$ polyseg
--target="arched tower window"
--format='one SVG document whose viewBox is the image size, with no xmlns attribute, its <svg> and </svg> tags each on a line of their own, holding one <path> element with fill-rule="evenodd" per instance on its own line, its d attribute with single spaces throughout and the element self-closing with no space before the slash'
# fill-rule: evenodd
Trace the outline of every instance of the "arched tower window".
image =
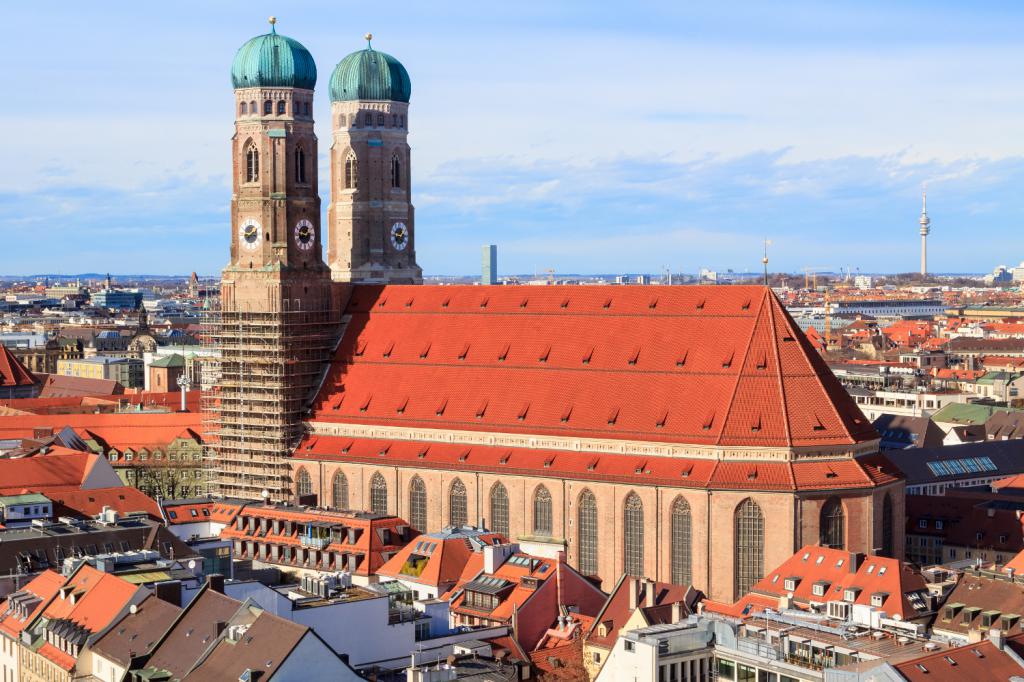
<svg viewBox="0 0 1024 682">
<path fill-rule="evenodd" d="M 684 498 L 678 496 L 671 507 L 671 545 L 670 550 L 671 578 L 672 582 L 681 585 L 692 585 L 692 548 L 691 541 L 692 519 L 690 506 Z"/>
<path fill-rule="evenodd" d="M 382 128 L 385 124 L 385 115 L 382 113 L 378 113 L 377 118 L 377 125 Z"/>
<path fill-rule="evenodd" d="M 251 115 L 257 115 L 258 113 L 257 105 L 255 101 L 250 101 L 249 107 L 249 111 Z"/>
<path fill-rule="evenodd" d="M 306 156 L 303 146 L 300 144 L 295 147 L 294 157 L 295 155 L 295 179 L 297 183 L 303 184 L 307 182 L 306 167 Z"/>
<path fill-rule="evenodd" d="M 263 111 L 264 115 L 271 115 L 273 112 L 273 102 L 269 99 L 264 101 Z"/>
<path fill-rule="evenodd" d="M 882 513 L 882 540 L 881 555 L 888 557 L 894 557 L 893 524 L 893 503 L 890 495 L 887 491 L 883 500 Z"/>
<path fill-rule="evenodd" d="M 461 527 L 467 524 L 468 515 L 467 506 L 467 493 L 465 485 L 457 477 L 451 486 L 449 494 L 449 525 L 457 527 Z"/>
<path fill-rule="evenodd" d="M 630 493 L 626 498 L 623 511 L 624 561 L 624 570 L 627 575 L 644 576 L 644 514 L 642 500 L 634 493 Z"/>
<path fill-rule="evenodd" d="M 835 549 L 845 549 L 845 517 L 841 501 L 834 497 L 828 499 L 821 509 L 820 514 L 820 545 Z"/>
<path fill-rule="evenodd" d="M 247 111 L 248 107 L 246 102 L 241 102 L 239 112 L 240 116 L 244 116 L 247 115 Z"/>
<path fill-rule="evenodd" d="M 578 552 L 578 569 L 582 574 L 590 576 L 598 575 L 598 513 L 596 499 L 593 493 L 585 489 L 580 495 L 577 506 Z"/>
<path fill-rule="evenodd" d="M 349 502 L 348 483 L 347 478 L 343 472 L 339 471 L 333 476 L 332 485 L 332 508 L 341 510 L 349 508 Z"/>
<path fill-rule="evenodd" d="M 401 161 L 398 155 L 396 154 L 392 156 L 391 165 L 391 184 L 392 188 L 400 188 L 402 184 L 401 179 Z"/>
<path fill-rule="evenodd" d="M 764 518 L 761 508 L 752 500 L 747 498 L 737 506 L 734 516 L 735 547 L 734 562 L 734 578 L 735 598 L 738 599 L 747 594 L 755 583 L 763 577 L 764 549 Z"/>
<path fill-rule="evenodd" d="M 300 468 L 297 473 L 296 478 L 296 492 L 299 497 L 312 494 L 312 483 L 310 475 L 304 468 Z"/>
<path fill-rule="evenodd" d="M 286 102 L 283 100 L 279 100 L 277 103 L 277 114 L 282 115 L 286 113 Z"/>
<path fill-rule="evenodd" d="M 537 536 L 542 536 L 549 537 L 552 533 L 552 498 L 550 493 L 545 486 L 539 485 L 534 494 L 533 507 L 533 534 Z"/>
<path fill-rule="evenodd" d="M 492 487 L 490 494 L 490 529 L 507 537 L 510 531 L 509 526 L 509 499 L 507 490 L 503 484 L 499 482 Z"/>
<path fill-rule="evenodd" d="M 383 476 L 377 471 L 371 479 L 370 486 L 370 493 L 371 511 L 376 514 L 386 515 L 388 512 L 388 496 L 387 483 Z"/>
<path fill-rule="evenodd" d="M 350 152 L 345 161 L 345 189 L 357 189 L 358 173 L 357 160 L 354 154 Z"/>
<path fill-rule="evenodd" d="M 254 142 L 250 142 L 246 149 L 246 182 L 258 182 L 259 178 L 259 151 Z"/>
<path fill-rule="evenodd" d="M 422 478 L 417 475 L 412 478 L 409 487 L 409 520 L 413 527 L 422 532 L 427 532 L 427 494 L 426 487 Z"/>
</svg>

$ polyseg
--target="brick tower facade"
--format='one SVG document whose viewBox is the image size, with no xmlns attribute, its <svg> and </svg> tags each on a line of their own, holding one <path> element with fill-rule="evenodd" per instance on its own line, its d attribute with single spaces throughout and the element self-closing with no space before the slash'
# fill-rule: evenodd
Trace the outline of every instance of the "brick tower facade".
<svg viewBox="0 0 1024 682">
<path fill-rule="evenodd" d="M 316 73 L 311 56 L 299 43 L 273 32 L 250 40 L 239 52 L 232 70 L 235 99 L 235 134 L 232 141 L 231 260 L 222 273 L 221 313 L 212 333 L 221 352 L 220 381 L 210 404 L 214 487 L 223 495 L 258 498 L 266 491 L 273 501 L 291 498 L 290 470 L 286 460 L 302 433 L 301 417 L 323 371 L 336 333 L 336 315 L 332 314 L 330 273 L 322 258 L 317 168 L 317 140 L 314 132 L 313 95 Z"/>
<path fill-rule="evenodd" d="M 331 78 L 332 120 L 333 136 L 330 157 L 331 179 L 331 203 L 327 212 L 331 230 L 328 260 L 334 281 L 346 282 L 419 284 L 422 280 L 422 269 L 416 264 L 414 214 L 411 197 L 410 148 L 408 143 L 409 77 L 403 66 L 391 56 L 369 48 L 347 56 L 337 66 Z"/>
</svg>

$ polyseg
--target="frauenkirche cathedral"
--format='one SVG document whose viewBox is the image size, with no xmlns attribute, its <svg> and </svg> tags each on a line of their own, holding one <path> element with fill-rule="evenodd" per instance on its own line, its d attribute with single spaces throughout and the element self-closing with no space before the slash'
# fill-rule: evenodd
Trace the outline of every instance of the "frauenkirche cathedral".
<svg viewBox="0 0 1024 682">
<path fill-rule="evenodd" d="M 899 556 L 903 552 L 904 482 L 876 456 L 880 439 L 769 288 L 757 286 L 422 286 L 410 182 L 410 77 L 400 61 L 369 46 L 340 60 L 329 80 L 332 128 L 326 263 L 313 120 L 317 68 L 306 48 L 273 30 L 242 45 L 233 63 L 234 113 L 231 260 L 223 272 L 221 316 L 214 335 L 221 349 L 221 380 L 207 401 L 216 490 L 226 496 L 280 500 L 315 497 L 318 505 L 399 515 L 424 532 L 450 525 L 483 524 L 541 555 L 564 551 L 570 563 L 610 588 L 622 573 L 693 585 L 716 600 L 731 601 L 806 543 Z"/>
</svg>

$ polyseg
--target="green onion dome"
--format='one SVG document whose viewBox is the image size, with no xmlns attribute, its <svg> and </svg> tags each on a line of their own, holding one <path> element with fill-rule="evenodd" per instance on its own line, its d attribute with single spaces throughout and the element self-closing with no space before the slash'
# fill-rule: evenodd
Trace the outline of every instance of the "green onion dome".
<svg viewBox="0 0 1024 682">
<path fill-rule="evenodd" d="M 397 59 L 390 55 L 368 47 L 348 55 L 338 63 L 332 74 L 330 82 L 330 95 L 332 101 L 367 100 L 409 102 L 411 93 L 411 82 L 407 70 Z"/>
<path fill-rule="evenodd" d="M 314 60 L 308 50 L 299 42 L 291 38 L 277 34 L 273 26 L 275 22 L 271 17 L 272 29 L 270 33 L 252 38 L 239 49 L 234 59 L 231 70 L 232 85 L 235 89 L 253 87 L 291 87 L 313 90 L 316 84 L 317 72 Z"/>
</svg>

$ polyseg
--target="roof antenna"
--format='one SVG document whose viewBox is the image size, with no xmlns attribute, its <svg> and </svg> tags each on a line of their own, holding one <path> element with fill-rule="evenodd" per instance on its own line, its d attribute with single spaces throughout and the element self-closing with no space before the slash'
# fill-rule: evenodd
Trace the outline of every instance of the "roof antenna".
<svg viewBox="0 0 1024 682">
<path fill-rule="evenodd" d="M 373 37 L 372 33 L 367 32 L 364 36 L 364 38 L 367 42 L 367 49 L 372 50 L 372 46 L 371 42 Z"/>
<path fill-rule="evenodd" d="M 277 20 L 275 16 L 271 16 L 267 19 L 271 26 L 271 32 L 272 34 L 276 34 L 276 26 Z"/>
</svg>

